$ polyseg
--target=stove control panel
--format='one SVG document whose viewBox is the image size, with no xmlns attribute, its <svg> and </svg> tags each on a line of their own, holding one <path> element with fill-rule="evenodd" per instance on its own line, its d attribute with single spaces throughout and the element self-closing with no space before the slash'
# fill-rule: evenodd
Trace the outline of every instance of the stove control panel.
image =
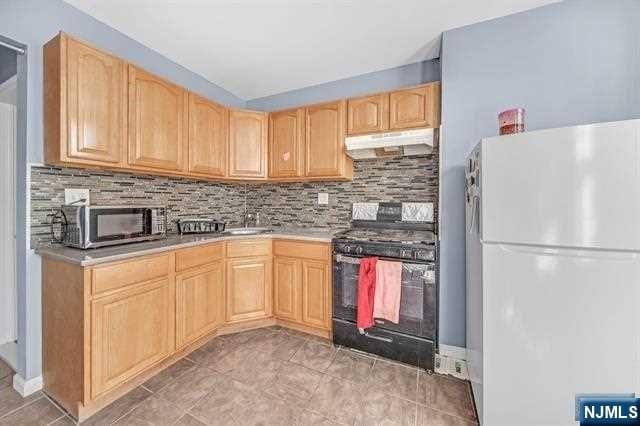
<svg viewBox="0 0 640 426">
<path fill-rule="evenodd" d="M 423 247 L 394 246 L 384 243 L 362 243 L 354 242 L 334 241 L 333 247 L 335 253 L 356 255 L 361 257 L 368 256 L 375 256 L 403 260 L 410 260 L 424 262 L 431 262 L 435 261 L 435 247 Z"/>
</svg>

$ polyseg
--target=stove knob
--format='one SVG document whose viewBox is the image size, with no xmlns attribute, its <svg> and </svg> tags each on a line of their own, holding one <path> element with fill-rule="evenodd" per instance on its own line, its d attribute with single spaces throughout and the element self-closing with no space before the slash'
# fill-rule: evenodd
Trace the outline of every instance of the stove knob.
<svg viewBox="0 0 640 426">
<path fill-rule="evenodd" d="M 355 253 L 358 254 L 362 254 L 363 252 L 363 248 L 362 246 L 358 246 L 355 250 Z"/>
<path fill-rule="evenodd" d="M 433 251 L 427 250 L 419 250 L 416 254 L 416 258 L 422 260 L 434 260 L 434 255 Z"/>
<path fill-rule="evenodd" d="M 401 251 L 392 249 L 388 249 L 383 252 L 384 256 L 391 258 L 396 258 L 401 257 Z"/>
<path fill-rule="evenodd" d="M 350 246 L 346 244 L 340 244 L 337 246 L 337 250 L 342 252 L 349 253 L 351 250 L 351 246 Z"/>
</svg>

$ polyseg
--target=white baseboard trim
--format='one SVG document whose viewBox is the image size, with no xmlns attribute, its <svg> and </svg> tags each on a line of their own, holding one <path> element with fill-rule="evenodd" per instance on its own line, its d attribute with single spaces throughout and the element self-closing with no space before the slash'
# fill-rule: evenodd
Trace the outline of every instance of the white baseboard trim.
<svg viewBox="0 0 640 426">
<path fill-rule="evenodd" d="M 439 354 L 450 358 L 454 358 L 460 360 L 466 360 L 466 348 L 441 344 L 439 346 Z"/>
<path fill-rule="evenodd" d="M 13 388 L 23 397 L 28 396 L 42 389 L 43 387 L 43 380 L 42 376 L 38 376 L 28 380 L 26 380 L 16 373 L 13 377 Z"/>
</svg>

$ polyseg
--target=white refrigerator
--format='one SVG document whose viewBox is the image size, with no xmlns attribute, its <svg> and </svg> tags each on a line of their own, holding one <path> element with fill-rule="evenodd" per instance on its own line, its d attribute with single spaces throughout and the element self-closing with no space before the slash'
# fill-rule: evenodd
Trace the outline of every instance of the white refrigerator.
<svg viewBox="0 0 640 426">
<path fill-rule="evenodd" d="M 627 393 L 640 391 L 640 119 L 545 130 L 483 139 L 467 159 L 466 174 L 467 362 L 480 423 L 487 426 L 516 425 L 575 425 L 575 395 L 582 393 Z"/>
</svg>

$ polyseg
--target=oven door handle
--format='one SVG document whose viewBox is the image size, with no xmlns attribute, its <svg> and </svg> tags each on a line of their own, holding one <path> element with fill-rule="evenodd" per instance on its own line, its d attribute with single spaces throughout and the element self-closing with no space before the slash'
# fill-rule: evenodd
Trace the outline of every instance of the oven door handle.
<svg viewBox="0 0 640 426">
<path fill-rule="evenodd" d="M 393 339 L 385 337 L 378 336 L 371 334 L 367 332 L 364 332 L 364 336 L 371 339 L 382 341 L 386 343 L 392 343 L 393 341 Z"/>
<path fill-rule="evenodd" d="M 427 265 L 429 271 L 433 272 L 435 267 L 434 262 L 421 262 L 409 261 L 405 259 L 383 257 L 379 256 L 374 256 L 381 260 L 401 263 L 410 267 L 415 265 L 416 266 L 420 266 Z M 335 254 L 334 256 L 335 262 L 340 263 L 347 263 L 356 265 L 360 264 L 362 259 L 368 256 L 353 256 L 349 255 Z"/>
<path fill-rule="evenodd" d="M 346 256 L 340 254 L 336 254 L 335 257 L 336 262 L 346 263 L 358 265 L 361 261 L 361 258 L 358 257 Z"/>
</svg>

